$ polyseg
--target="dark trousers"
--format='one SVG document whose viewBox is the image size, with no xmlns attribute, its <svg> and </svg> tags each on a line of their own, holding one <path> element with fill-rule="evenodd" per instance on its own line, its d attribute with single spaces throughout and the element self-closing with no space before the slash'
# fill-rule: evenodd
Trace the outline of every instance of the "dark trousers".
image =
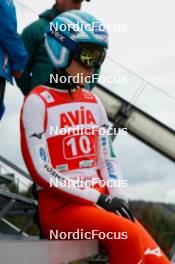
<svg viewBox="0 0 175 264">
<path fill-rule="evenodd" d="M 5 90 L 6 83 L 6 79 L 2 77 L 0 77 L 0 108 L 2 106 L 4 98 Z"/>
</svg>

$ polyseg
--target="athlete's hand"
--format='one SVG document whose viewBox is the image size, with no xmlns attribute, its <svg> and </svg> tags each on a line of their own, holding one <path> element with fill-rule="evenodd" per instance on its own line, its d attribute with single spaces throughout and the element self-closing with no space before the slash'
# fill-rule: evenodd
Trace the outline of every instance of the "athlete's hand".
<svg viewBox="0 0 175 264">
<path fill-rule="evenodd" d="M 20 78 L 22 76 L 23 72 L 21 71 L 13 71 L 12 74 L 12 76 L 16 78 Z"/>
<path fill-rule="evenodd" d="M 134 222 L 134 218 L 132 214 L 129 209 L 128 204 L 122 199 L 108 195 L 101 194 L 97 202 L 97 206 L 98 205 L 104 209 L 108 211 L 113 212 L 118 215 L 122 216 Z"/>
</svg>

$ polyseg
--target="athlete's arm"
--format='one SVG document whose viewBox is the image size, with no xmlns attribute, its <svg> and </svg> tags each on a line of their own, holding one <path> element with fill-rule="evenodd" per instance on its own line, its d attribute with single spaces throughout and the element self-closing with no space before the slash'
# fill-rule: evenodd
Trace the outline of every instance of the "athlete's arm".
<svg viewBox="0 0 175 264">
<path fill-rule="evenodd" d="M 99 109 L 101 118 L 99 126 L 106 130 L 105 134 L 100 135 L 100 130 L 99 132 L 98 139 L 97 156 L 98 160 L 97 164 L 100 172 L 101 177 L 105 180 L 107 188 L 110 194 L 108 195 L 101 194 L 96 204 L 108 211 L 112 212 L 116 214 L 134 222 L 134 217 L 131 212 L 128 205 L 126 196 L 122 188 L 122 177 L 119 166 L 118 161 L 114 152 L 110 138 L 107 132 L 107 129 L 109 125 L 108 119 L 104 108 L 100 100 L 97 98 L 99 105 Z"/>
<path fill-rule="evenodd" d="M 54 169 L 51 164 L 48 149 L 44 126 L 45 120 L 45 106 L 42 100 L 39 96 L 33 94 L 29 95 L 24 104 L 21 114 L 21 144 L 23 156 L 25 163 L 34 182 L 40 186 L 45 189 L 49 189 L 60 194 L 69 200 L 81 203 L 88 204 L 92 204 L 96 203 L 100 195 L 100 194 L 97 190 L 87 187 L 81 189 L 75 186 L 75 182 L 72 180 L 68 180 L 66 176 Z M 56 177 L 61 186 L 54 186 L 50 187 L 50 181 L 51 179 L 55 180 Z M 67 180 L 73 184 L 71 186 L 67 186 L 63 183 Z"/>
<path fill-rule="evenodd" d="M 126 185 L 126 181 L 123 181 L 123 180 L 118 160 L 113 149 L 112 144 L 110 137 L 110 136 L 107 132 L 108 131 L 109 123 L 106 112 L 99 98 L 97 98 L 98 101 L 101 120 L 100 121 L 100 127 L 102 127 L 104 131 L 105 129 L 107 134 L 103 135 L 98 134 L 98 141 L 97 154 L 98 162 L 97 162 L 101 177 L 106 181 L 106 183 L 109 193 L 114 196 L 127 200 L 125 193 L 125 189 L 124 185 Z M 100 129 L 99 132 L 100 134 Z"/>
</svg>

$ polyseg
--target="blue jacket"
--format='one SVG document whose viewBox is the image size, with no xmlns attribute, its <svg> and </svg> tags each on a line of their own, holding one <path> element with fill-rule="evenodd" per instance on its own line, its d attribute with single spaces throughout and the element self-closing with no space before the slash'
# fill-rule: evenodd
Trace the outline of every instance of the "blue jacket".
<svg viewBox="0 0 175 264">
<path fill-rule="evenodd" d="M 0 77 L 3 77 L 8 81 L 12 83 L 12 74 L 11 76 L 12 71 L 22 71 L 24 68 L 27 61 L 27 53 L 25 49 L 24 45 L 17 31 L 16 11 L 13 2 L 13 0 L 0 0 Z"/>
</svg>

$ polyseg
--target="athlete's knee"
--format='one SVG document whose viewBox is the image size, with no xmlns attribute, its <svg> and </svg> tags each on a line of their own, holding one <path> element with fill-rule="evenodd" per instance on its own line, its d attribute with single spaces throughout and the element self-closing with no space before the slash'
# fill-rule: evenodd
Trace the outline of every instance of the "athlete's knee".
<svg viewBox="0 0 175 264">
<path fill-rule="evenodd" d="M 130 241 L 136 241 L 140 239 L 140 238 L 137 226 L 136 225 L 136 224 L 130 221 L 126 221 L 126 223 L 123 228 L 123 233 L 124 231 L 127 235 L 127 240 Z"/>
<path fill-rule="evenodd" d="M 136 224 L 128 220 L 123 219 L 122 227 L 120 228 L 117 221 L 115 223 L 113 226 L 113 230 L 118 230 L 120 234 L 120 240 L 122 240 L 126 246 L 127 243 L 131 248 L 133 244 L 137 244 L 139 248 L 141 244 L 141 240 L 139 232 L 137 227 Z M 114 239 L 112 243 L 118 243 L 117 240 Z"/>
<path fill-rule="evenodd" d="M 125 235 L 125 239 L 127 235 L 127 240 L 131 241 L 135 241 L 139 240 L 140 237 L 138 228 L 137 228 L 136 224 L 129 220 L 127 220 L 124 218 L 122 219 L 119 220 L 121 221 L 116 221 L 112 223 L 111 224 L 109 228 L 108 226 L 109 230 L 111 227 L 113 230 L 117 230 L 121 233 Z"/>
<path fill-rule="evenodd" d="M 124 234 L 125 232 L 125 237 L 120 237 L 120 239 L 116 239 L 101 241 L 102 245 L 109 255 L 110 262 L 108 263 L 116 263 L 117 261 L 120 263 L 137 263 L 144 258 L 144 251 L 140 238 L 140 236 L 135 224 L 124 219 L 125 223 L 124 224 L 120 230 L 120 232 Z M 118 224 L 116 221 L 115 225 L 115 229 L 119 231 L 119 226 L 116 224 Z M 127 251 L 127 255 L 125 255 L 126 253 Z"/>
</svg>

